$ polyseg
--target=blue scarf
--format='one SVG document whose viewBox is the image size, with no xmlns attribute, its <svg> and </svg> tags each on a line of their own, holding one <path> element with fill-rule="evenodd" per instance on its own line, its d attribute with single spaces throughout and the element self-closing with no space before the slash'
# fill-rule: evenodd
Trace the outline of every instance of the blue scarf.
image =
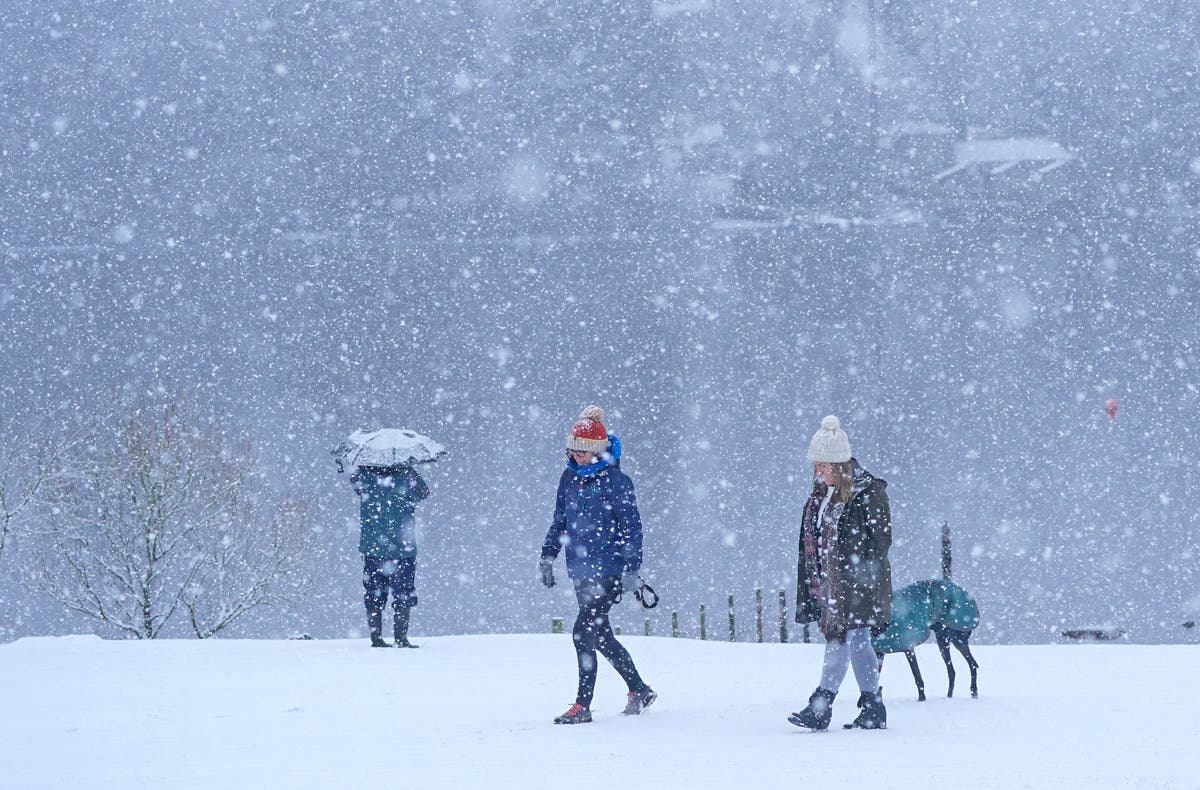
<svg viewBox="0 0 1200 790">
<path fill-rule="evenodd" d="M 614 435 L 609 436 L 610 445 L 605 457 L 595 463 L 584 466 L 577 464 L 572 457 L 568 456 L 567 461 L 567 467 L 577 476 L 583 478 L 593 477 L 611 466 L 618 466 L 622 451 L 621 443 L 618 437 Z"/>
</svg>

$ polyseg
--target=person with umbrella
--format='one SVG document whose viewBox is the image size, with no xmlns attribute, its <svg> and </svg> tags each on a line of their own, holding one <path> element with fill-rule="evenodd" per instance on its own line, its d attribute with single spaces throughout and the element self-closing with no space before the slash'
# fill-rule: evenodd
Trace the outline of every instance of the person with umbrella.
<svg viewBox="0 0 1200 790">
<path fill-rule="evenodd" d="M 359 498 L 359 552 L 362 556 L 362 584 L 372 647 L 392 647 L 383 637 L 383 613 L 390 593 L 396 647 L 416 647 L 408 638 L 408 620 L 416 601 L 416 526 L 413 514 L 417 503 L 430 494 L 430 488 L 413 467 L 418 463 L 430 463 L 446 456 L 446 449 L 429 437 L 404 429 L 383 429 L 376 431 L 356 431 L 333 451 L 338 473 L 349 465 L 356 468 L 350 479 Z"/>
<path fill-rule="evenodd" d="M 383 613 L 390 594 L 394 613 L 394 646 L 417 648 L 408 638 L 411 609 L 418 601 L 415 590 L 417 548 L 414 513 L 416 504 L 428 496 L 430 489 L 414 467 L 415 463 L 431 462 L 447 455 L 444 448 L 426 437 L 408 430 L 385 429 L 369 433 L 357 432 L 333 452 L 340 470 L 347 464 L 356 466 L 350 480 L 360 499 L 360 530 L 359 551 L 363 557 L 364 599 L 372 648 L 393 646 L 383 639 Z"/>
<path fill-rule="evenodd" d="M 603 411 L 594 405 L 586 408 L 567 436 L 567 467 L 560 476 L 553 519 L 543 543 L 539 565 L 543 584 L 549 588 L 555 585 L 553 564 L 559 552 L 564 550 L 568 574 L 573 583 L 579 611 L 572 631 L 578 666 L 577 698 L 566 712 L 554 720 L 557 725 L 592 722 L 590 707 L 597 675 L 597 652 L 605 656 L 629 687 L 623 714 L 636 715 L 656 700 L 657 694 L 642 680 L 628 651 L 615 637 L 609 621 L 609 612 L 625 593 L 633 596 L 642 585 L 637 575 L 642 563 L 642 526 L 631 479 L 620 469 L 621 445 L 619 439 L 606 433 Z"/>
<path fill-rule="evenodd" d="M 364 560 L 363 573 L 364 599 L 372 647 L 391 647 L 381 634 L 383 613 L 390 593 L 394 612 L 393 631 L 395 647 L 418 647 L 407 639 L 411 608 L 416 605 L 415 582 L 417 550 L 414 517 L 415 504 L 428 496 L 428 486 L 412 466 L 400 465 L 392 467 L 359 466 L 350 479 L 360 499 L 360 533 L 359 550 Z"/>
</svg>

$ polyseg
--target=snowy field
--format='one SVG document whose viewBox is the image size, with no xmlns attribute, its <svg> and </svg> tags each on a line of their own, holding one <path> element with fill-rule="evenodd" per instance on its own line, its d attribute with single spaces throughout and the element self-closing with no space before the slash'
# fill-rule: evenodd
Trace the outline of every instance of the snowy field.
<svg viewBox="0 0 1200 790">
<path fill-rule="evenodd" d="M 640 669 L 661 697 L 642 717 L 622 717 L 624 688 L 605 663 L 589 725 L 555 726 L 550 721 L 574 700 L 574 658 L 569 635 L 427 637 L 419 650 L 374 650 L 358 641 L 104 641 L 91 637 L 25 639 L 0 647 L 0 786 L 6 790 L 70 789 L 237 790 L 244 788 L 565 788 L 570 787 L 728 789 L 816 787 L 931 788 L 1200 788 L 1200 694 L 1195 679 L 1200 647 L 1120 645 L 978 646 L 981 698 L 970 699 L 966 667 L 959 661 L 959 697 L 945 699 L 945 672 L 933 646 L 918 651 L 931 699 L 920 704 L 903 657 L 889 657 L 883 677 L 890 729 L 883 732 L 843 731 L 839 726 L 853 717 L 857 690 L 851 675 L 835 705 L 834 728 L 814 734 L 787 724 L 786 715 L 802 706 L 817 678 L 822 648 L 816 645 L 735 644 L 664 638 L 625 637 Z"/>
</svg>

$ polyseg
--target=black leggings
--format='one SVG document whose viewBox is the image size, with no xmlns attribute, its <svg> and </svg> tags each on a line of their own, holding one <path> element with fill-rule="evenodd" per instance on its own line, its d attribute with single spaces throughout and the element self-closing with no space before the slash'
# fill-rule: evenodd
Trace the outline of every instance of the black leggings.
<svg viewBox="0 0 1200 790">
<path fill-rule="evenodd" d="M 608 615 L 617 598 L 618 578 L 604 578 L 595 580 L 578 580 L 574 582 L 579 611 L 573 630 L 573 636 L 578 662 L 578 689 L 576 703 L 589 708 L 593 696 L 597 673 L 596 651 L 605 657 L 625 681 L 630 691 L 641 691 L 646 687 L 638 673 L 630 654 L 617 640 L 611 628 Z"/>
</svg>

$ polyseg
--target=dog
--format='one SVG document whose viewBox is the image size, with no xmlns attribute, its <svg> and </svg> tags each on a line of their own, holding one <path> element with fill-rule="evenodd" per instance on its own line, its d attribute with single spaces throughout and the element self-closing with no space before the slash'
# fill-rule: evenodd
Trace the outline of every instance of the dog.
<svg viewBox="0 0 1200 790">
<path fill-rule="evenodd" d="M 969 648 L 969 638 L 980 621 L 978 605 L 963 588 L 947 579 L 920 581 L 895 591 L 892 597 L 892 619 L 886 631 L 871 639 L 882 670 L 883 657 L 889 653 L 905 653 L 917 687 L 919 701 L 926 701 L 924 685 L 914 649 L 933 634 L 946 667 L 949 680 L 948 697 L 953 697 L 955 676 L 949 648 L 952 644 L 966 659 L 971 675 L 971 695 L 978 698 L 977 675 L 978 665 Z"/>
</svg>

